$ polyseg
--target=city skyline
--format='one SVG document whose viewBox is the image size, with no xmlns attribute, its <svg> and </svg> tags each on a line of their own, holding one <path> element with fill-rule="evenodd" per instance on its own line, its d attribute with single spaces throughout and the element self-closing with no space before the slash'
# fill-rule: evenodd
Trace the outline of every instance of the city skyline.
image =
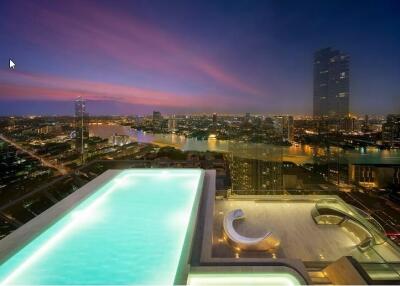
<svg viewBox="0 0 400 286">
<path fill-rule="evenodd" d="M 123 2 L 116 8 L 105 2 L 65 2 L 61 4 L 15 1 L 1 3 L 0 33 L 2 62 L 7 63 L 10 57 L 17 63 L 15 70 L 0 69 L 0 115 L 72 115 L 72 100 L 81 95 L 87 100 L 92 115 L 149 114 L 156 109 L 165 114 L 178 113 L 242 113 L 311 115 L 313 106 L 313 53 L 318 49 L 330 47 L 346 52 L 351 58 L 351 113 L 383 115 L 400 110 L 399 95 L 400 86 L 396 79 L 400 73 L 400 41 L 395 32 L 400 23 L 394 12 L 399 5 L 396 1 L 367 2 L 362 5 L 340 1 L 333 3 L 307 1 L 303 3 L 277 2 L 244 2 L 230 3 L 228 10 L 224 3 L 200 2 L 190 4 L 182 2 Z M 356 35 L 358 41 L 351 41 Z"/>
<path fill-rule="evenodd" d="M 400 0 L 302 0 L 57 0 L 3 0 L 0 6 L 0 285 L 286 285 L 400 285 L 400 32 Z"/>
</svg>

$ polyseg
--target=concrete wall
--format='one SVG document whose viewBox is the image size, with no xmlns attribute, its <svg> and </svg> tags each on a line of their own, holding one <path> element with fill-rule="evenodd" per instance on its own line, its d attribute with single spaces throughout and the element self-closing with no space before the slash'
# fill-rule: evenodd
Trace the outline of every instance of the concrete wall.
<svg viewBox="0 0 400 286">
<path fill-rule="evenodd" d="M 335 285 L 369 285 L 363 278 L 358 271 L 351 262 L 348 257 L 343 257 L 338 260 L 327 266 L 323 271 L 328 279 Z"/>
</svg>

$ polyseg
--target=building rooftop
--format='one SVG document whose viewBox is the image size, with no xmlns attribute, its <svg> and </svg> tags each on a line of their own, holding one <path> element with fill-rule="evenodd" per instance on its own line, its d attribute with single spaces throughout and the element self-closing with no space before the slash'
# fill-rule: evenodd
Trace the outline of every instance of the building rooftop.
<svg viewBox="0 0 400 286">
<path fill-rule="evenodd" d="M 303 275 L 311 268 L 323 269 L 344 257 L 352 257 L 359 265 L 363 267 L 370 279 L 391 279 L 400 280 L 398 264 L 400 260 L 400 250 L 384 234 L 377 223 L 357 209 L 348 205 L 337 196 L 307 195 L 232 195 L 227 198 L 217 197 L 209 206 L 206 216 L 206 223 L 204 228 L 202 262 L 209 263 L 236 265 L 270 265 L 279 264 L 288 265 Z M 224 232 L 223 223 L 226 216 L 233 211 L 241 209 L 245 218 L 234 222 L 234 227 L 239 235 L 251 238 L 261 237 L 267 232 L 271 232 L 280 243 L 276 249 L 271 248 L 263 251 L 251 251 L 233 244 Z M 383 265 L 388 269 L 393 266 L 392 271 L 386 270 L 382 273 Z M 362 247 L 365 243 L 368 247 Z M 373 265 L 382 267 L 370 267 Z"/>
<path fill-rule="evenodd" d="M 128 169 L 107 171 L 15 231 L 0 241 L 0 284 L 24 284 L 28 285 L 51 284 L 65 285 L 78 284 L 159 284 L 215 285 L 224 284 L 249 285 L 291 285 L 323 283 L 338 284 L 366 284 L 374 282 L 398 282 L 400 278 L 400 251 L 382 232 L 378 224 L 365 214 L 335 196 L 307 195 L 237 195 L 216 196 L 216 170 L 184 169 Z M 231 232 L 227 233 L 224 226 L 228 214 L 240 209 L 230 222 Z M 279 242 L 271 247 L 267 240 L 272 237 Z M 259 244 L 246 248 L 249 242 Z M 234 245 L 231 234 L 238 239 Z M 348 273 L 340 272 L 344 267 Z"/>
<path fill-rule="evenodd" d="M 291 200 L 242 200 L 239 198 L 230 200 L 216 200 L 214 212 L 213 237 L 213 257 L 229 257 L 234 258 L 238 255 L 240 257 L 281 258 L 300 259 L 304 262 L 313 262 L 318 261 L 333 262 L 344 256 L 352 256 L 361 262 L 383 262 L 382 256 L 389 261 L 395 261 L 400 259 L 400 253 L 390 244 L 379 245 L 369 251 L 361 251 L 357 247 L 361 240 L 352 232 L 346 228 L 335 225 L 320 225 L 316 224 L 311 214 L 316 204 L 314 200 L 299 200 L 295 198 Z M 236 224 L 237 232 L 252 237 L 257 237 L 269 230 L 280 238 L 280 248 L 273 252 L 252 252 L 238 251 L 230 246 L 223 238 L 222 227 L 222 221 L 225 214 L 234 209 L 242 209 L 246 216 L 245 220 Z"/>
</svg>

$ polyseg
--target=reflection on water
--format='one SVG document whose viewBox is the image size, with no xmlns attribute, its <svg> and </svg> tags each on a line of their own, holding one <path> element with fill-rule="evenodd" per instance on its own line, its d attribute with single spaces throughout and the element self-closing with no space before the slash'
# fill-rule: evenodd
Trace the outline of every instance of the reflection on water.
<svg viewBox="0 0 400 286">
<path fill-rule="evenodd" d="M 337 147 L 323 148 L 317 148 L 307 145 L 302 145 L 298 144 L 290 146 L 279 146 L 257 143 L 249 143 L 210 139 L 211 140 L 198 140 L 194 138 L 185 138 L 184 136 L 172 134 L 156 134 L 137 131 L 129 127 L 117 125 L 90 125 L 90 132 L 91 136 L 97 136 L 103 138 L 107 138 L 116 133 L 119 134 L 129 135 L 135 141 L 146 143 L 152 143 L 172 146 L 187 151 L 208 151 L 229 152 L 239 157 L 255 159 L 262 159 L 272 161 L 290 161 L 297 164 L 312 163 L 318 160 L 323 160 L 336 161 L 338 158 L 341 163 L 368 163 L 372 164 L 385 163 L 400 163 L 400 150 L 380 150 L 376 148 L 369 148 L 361 150 L 343 150 Z"/>
</svg>

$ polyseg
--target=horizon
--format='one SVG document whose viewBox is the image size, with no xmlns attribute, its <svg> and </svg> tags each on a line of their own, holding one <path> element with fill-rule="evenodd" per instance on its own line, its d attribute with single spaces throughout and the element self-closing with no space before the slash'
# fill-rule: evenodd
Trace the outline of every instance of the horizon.
<svg viewBox="0 0 400 286">
<path fill-rule="evenodd" d="M 23 1 L 1 2 L 0 41 L 4 43 L 0 49 L 1 61 L 7 64 L 10 57 L 16 64 L 16 69 L 0 68 L 0 116 L 72 114 L 74 97 L 82 96 L 89 101 L 88 112 L 92 115 L 143 115 L 158 109 L 162 114 L 223 113 L 237 113 L 312 115 L 313 54 L 324 46 L 339 49 L 350 56 L 350 114 L 384 115 L 400 111 L 400 83 L 397 79 L 400 74 L 400 38 L 395 36 L 400 19 L 395 12 L 400 6 L 399 1 L 368 1 L 361 6 L 357 3 L 343 1 L 329 2 L 306 1 L 301 3 L 293 3 L 289 1 L 237 2 L 174 2 L 120 1 L 117 6 L 104 1 L 33 2 Z"/>
<path fill-rule="evenodd" d="M 306 114 L 300 114 L 280 112 L 253 112 L 249 111 L 237 112 L 223 112 L 203 111 L 183 112 L 185 111 L 173 112 L 163 112 L 160 110 L 149 107 L 147 112 L 140 113 L 130 112 L 116 114 L 108 113 L 110 114 L 102 113 L 90 113 L 90 103 L 95 103 L 98 101 L 87 101 L 88 108 L 88 117 L 130 117 L 134 116 L 143 117 L 151 117 L 153 112 L 160 111 L 162 116 L 211 116 L 216 113 L 219 116 L 231 116 L 244 117 L 248 112 L 252 116 L 258 117 L 262 116 L 266 117 L 281 116 L 292 116 L 295 120 L 299 118 L 307 118 L 315 120 L 312 113 Z M 75 117 L 74 110 L 69 108 L 65 108 L 65 104 L 69 104 L 71 108 L 73 108 L 74 102 L 64 101 L 66 102 L 60 102 L 69 113 L 43 113 L 41 114 L 29 112 L 22 114 L 4 114 L 0 113 L 0 117 L 9 118 L 22 118 L 33 117 L 37 118 L 56 117 Z M 354 118 L 361 119 L 367 115 L 370 119 L 377 118 L 386 118 L 387 115 L 398 114 L 394 112 L 393 113 L 381 114 L 376 113 L 362 114 L 350 113 L 349 116 Z"/>
<path fill-rule="evenodd" d="M 0 258 L 0 285 L 205 285 L 400 285 L 400 21 L 400 0 L 301 0 L 57 0 L 2 0 L 0 4 Z"/>
</svg>

